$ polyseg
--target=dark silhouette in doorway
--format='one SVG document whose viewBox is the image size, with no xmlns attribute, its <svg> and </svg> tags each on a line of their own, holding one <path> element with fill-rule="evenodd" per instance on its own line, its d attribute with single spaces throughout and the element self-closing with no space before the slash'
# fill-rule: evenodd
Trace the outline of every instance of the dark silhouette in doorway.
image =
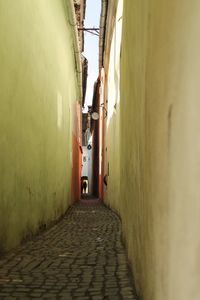
<svg viewBox="0 0 200 300">
<path fill-rule="evenodd" d="M 84 181 L 82 181 L 81 190 L 82 195 L 84 193 L 85 195 L 87 188 L 87 183 L 84 179 Z"/>
</svg>

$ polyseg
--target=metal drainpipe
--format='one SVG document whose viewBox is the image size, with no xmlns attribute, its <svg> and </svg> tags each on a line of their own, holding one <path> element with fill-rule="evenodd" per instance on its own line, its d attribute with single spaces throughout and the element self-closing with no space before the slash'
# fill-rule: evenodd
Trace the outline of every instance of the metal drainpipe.
<svg viewBox="0 0 200 300">
<path fill-rule="evenodd" d="M 81 54 L 79 45 L 78 32 L 76 20 L 75 10 L 74 5 L 74 1 L 72 0 L 65 0 L 64 3 L 66 5 L 69 19 L 69 23 L 72 27 L 73 25 L 73 41 L 75 57 L 76 64 L 77 82 L 78 80 L 79 95 L 78 93 L 80 104 L 82 101 L 82 71 Z"/>
<path fill-rule="evenodd" d="M 104 62 L 103 61 L 104 52 L 105 38 L 105 31 L 107 15 L 108 1 L 109 0 L 102 0 L 102 6 L 100 20 L 100 28 L 99 45 L 99 74 Z"/>
</svg>

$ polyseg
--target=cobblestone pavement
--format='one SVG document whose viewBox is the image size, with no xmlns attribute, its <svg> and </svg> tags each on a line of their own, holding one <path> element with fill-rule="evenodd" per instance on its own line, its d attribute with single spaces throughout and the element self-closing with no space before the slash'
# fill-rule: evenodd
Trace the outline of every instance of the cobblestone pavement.
<svg viewBox="0 0 200 300">
<path fill-rule="evenodd" d="M 110 210 L 96 201 L 84 201 L 83 201 L 71 207 L 62 220 L 52 227 L 20 246 L 12 252 L 4 256 L 0 260 L 0 299 L 79 299 L 83 300 L 88 299 L 96 300 L 105 299 L 136 299 L 132 276 L 127 261 L 126 253 L 121 238 L 121 226 L 119 218 Z"/>
</svg>

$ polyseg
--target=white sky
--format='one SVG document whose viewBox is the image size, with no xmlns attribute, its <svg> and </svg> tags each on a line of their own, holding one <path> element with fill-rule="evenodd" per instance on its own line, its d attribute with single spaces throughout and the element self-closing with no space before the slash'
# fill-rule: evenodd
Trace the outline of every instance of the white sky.
<svg viewBox="0 0 200 300">
<path fill-rule="evenodd" d="M 85 108 L 87 108 L 87 106 L 92 104 L 93 90 L 94 83 L 97 79 L 98 75 L 98 65 L 99 45 L 99 41 L 98 36 L 93 35 L 89 33 L 85 32 L 84 49 L 83 55 L 88 59 L 88 70 L 87 87 L 85 103 Z M 99 28 L 100 17 L 101 7 L 101 0 L 86 0 L 86 14 L 85 18 L 84 27 L 97 27 Z M 88 110 L 84 110 L 85 113 Z"/>
</svg>

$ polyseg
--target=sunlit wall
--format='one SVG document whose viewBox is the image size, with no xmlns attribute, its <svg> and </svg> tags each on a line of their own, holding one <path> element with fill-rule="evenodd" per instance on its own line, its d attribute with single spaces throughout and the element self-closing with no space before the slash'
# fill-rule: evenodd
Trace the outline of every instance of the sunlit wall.
<svg viewBox="0 0 200 300">
<path fill-rule="evenodd" d="M 77 100 L 77 86 L 75 70 L 75 63 L 73 49 L 72 32 L 73 28 L 69 23 L 68 13 L 62 0 L 21 0 L 17 1 L 8 0 L 0 2 L 0 76 L 1 80 L 0 95 L 1 108 L 0 113 L 0 248 L 8 249 L 18 244 L 27 234 L 36 232 L 39 226 L 57 218 L 60 214 L 64 213 L 69 204 L 72 162 L 71 131 L 71 115 L 72 103 Z"/>
<path fill-rule="evenodd" d="M 114 208 L 118 210 L 118 200 L 120 189 L 120 178 L 121 180 L 120 171 L 120 104 L 120 57 L 121 45 L 122 23 L 123 6 L 123 2 L 124 1 L 120 0 L 116 6 L 116 2 L 111 2 L 109 9 L 110 15 L 109 14 L 111 25 L 113 20 L 112 16 L 112 12 L 116 10 L 116 14 L 114 24 L 112 28 L 112 37 L 110 45 L 110 54 L 105 59 L 105 70 L 107 81 L 107 85 L 105 84 L 105 92 L 107 116 L 105 124 L 105 148 L 104 152 L 105 156 L 104 172 L 107 176 L 108 185 L 104 190 L 105 194 L 105 198 Z M 107 43 L 109 43 L 109 35 Z M 109 44 L 106 46 L 109 47 Z"/>
</svg>

